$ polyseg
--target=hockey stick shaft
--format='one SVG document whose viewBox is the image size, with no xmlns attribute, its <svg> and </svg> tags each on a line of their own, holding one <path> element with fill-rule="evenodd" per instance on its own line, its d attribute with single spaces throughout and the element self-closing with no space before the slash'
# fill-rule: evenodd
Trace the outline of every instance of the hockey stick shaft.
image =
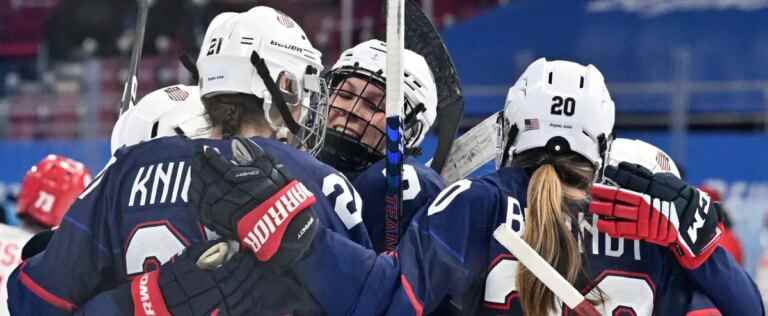
<svg viewBox="0 0 768 316">
<path fill-rule="evenodd" d="M 138 0 L 138 7 L 137 22 L 135 32 L 135 39 L 130 61 L 129 64 L 129 72 L 125 82 L 120 105 L 120 114 L 121 114 L 128 110 L 136 101 L 138 86 L 138 69 L 141 58 L 143 47 L 148 14 L 150 7 L 150 0 Z"/>
<path fill-rule="evenodd" d="M 404 156 L 403 135 L 403 109 L 404 93 L 402 85 L 403 75 L 402 59 L 404 46 L 404 0 L 388 0 L 387 23 L 387 52 L 386 75 L 387 79 L 386 92 L 386 138 L 387 144 L 386 157 L 387 191 L 385 197 L 385 249 L 391 251 L 396 247 L 399 241 L 400 222 L 402 207 L 401 176 Z"/>
<path fill-rule="evenodd" d="M 577 290 L 554 268 L 547 262 L 506 224 L 501 224 L 494 232 L 494 238 L 505 248 L 522 264 L 540 280 L 562 301 L 579 315 L 584 316 L 599 316 L 601 315 L 589 301 Z"/>
</svg>

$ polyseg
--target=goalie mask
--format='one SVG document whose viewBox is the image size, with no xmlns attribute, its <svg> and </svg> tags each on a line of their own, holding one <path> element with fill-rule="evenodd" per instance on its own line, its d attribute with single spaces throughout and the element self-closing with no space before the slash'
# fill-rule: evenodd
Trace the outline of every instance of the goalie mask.
<svg viewBox="0 0 768 316">
<path fill-rule="evenodd" d="M 572 151 L 584 157 L 594 165 L 596 170 L 600 169 L 610 142 L 615 118 L 615 107 L 600 71 L 592 65 L 585 66 L 567 61 L 550 61 L 542 58 L 533 62 L 509 90 L 503 112 L 499 117 L 499 141 L 497 155 L 497 167 L 506 166 L 515 155 L 534 148 L 545 148 L 551 153 L 557 154 Z"/>
<path fill-rule="evenodd" d="M 343 52 L 327 76 L 331 92 L 329 116 L 326 135 L 326 142 L 319 159 L 350 175 L 361 171 L 373 163 L 384 158 L 386 142 L 384 130 L 385 126 L 386 44 L 379 40 L 369 40 Z M 404 82 L 404 142 L 406 153 L 417 154 L 419 146 L 435 121 L 437 102 L 437 89 L 431 70 L 423 57 L 410 50 L 405 50 L 403 54 Z"/>
<path fill-rule="evenodd" d="M 210 102 L 218 97 L 237 95 L 255 98 L 258 102 L 245 102 L 240 106 L 259 107 L 274 137 L 315 155 L 323 143 L 327 113 L 327 93 L 324 82 L 318 75 L 322 69 L 321 54 L 310 43 L 301 27 L 288 16 L 269 7 L 260 6 L 230 18 L 208 32 L 196 65 L 200 74 L 200 92 L 203 102 Z"/>
</svg>

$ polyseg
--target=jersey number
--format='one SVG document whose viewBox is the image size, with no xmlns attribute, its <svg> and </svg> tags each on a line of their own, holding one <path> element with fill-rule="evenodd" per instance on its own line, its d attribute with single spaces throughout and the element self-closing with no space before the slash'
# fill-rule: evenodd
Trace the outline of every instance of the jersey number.
<svg viewBox="0 0 768 316">
<path fill-rule="evenodd" d="M 551 114 L 557 115 L 561 115 L 572 116 L 575 112 L 575 107 L 576 103 L 574 99 L 570 97 L 564 98 L 560 96 L 554 96 L 552 99 L 553 103 L 551 109 Z"/>
<path fill-rule="evenodd" d="M 653 304 L 655 296 L 653 284 L 647 276 L 643 274 L 629 273 L 618 271 L 607 270 L 595 279 L 595 285 L 587 290 L 591 291 L 597 286 L 603 293 L 606 301 L 601 305 L 595 307 L 604 315 L 637 316 L 650 316 L 653 312 Z M 519 262 L 508 254 L 502 254 L 492 264 L 486 279 L 486 283 L 484 299 L 486 306 L 493 309 L 508 310 L 511 306 L 513 298 L 518 297 L 516 289 L 516 274 Z M 571 315 L 557 311 L 551 315 Z"/>
<path fill-rule="evenodd" d="M 55 197 L 54 195 L 44 191 L 39 191 L 39 193 L 38 197 L 35 202 L 34 206 L 40 209 L 46 213 L 50 213 L 52 210 L 53 206 L 55 202 Z"/>
<path fill-rule="evenodd" d="M 429 206 L 427 215 L 430 216 L 443 211 L 459 194 L 467 190 L 471 187 L 472 181 L 464 179 L 466 180 L 461 180 L 452 184 L 439 193 L 432 204 Z"/>
<path fill-rule="evenodd" d="M 402 185 L 404 189 L 402 193 L 402 197 L 403 201 L 413 200 L 417 197 L 421 190 L 420 181 L 419 183 L 418 175 L 415 169 L 412 165 L 404 164 L 402 170 Z M 382 173 L 386 178 L 386 169 L 382 169 Z"/>
<path fill-rule="evenodd" d="M 362 206 L 362 200 L 358 192 L 341 176 L 337 174 L 330 174 L 323 179 L 322 192 L 325 195 L 334 202 L 333 206 L 335 211 L 344 224 L 347 229 L 351 229 L 363 221 L 361 212 Z"/>
<path fill-rule="evenodd" d="M 137 226 L 129 237 L 125 251 L 126 274 L 129 276 L 154 270 L 174 256 L 181 253 L 186 247 L 189 244 L 173 225 L 166 221 L 159 221 L 146 223 Z"/>
</svg>

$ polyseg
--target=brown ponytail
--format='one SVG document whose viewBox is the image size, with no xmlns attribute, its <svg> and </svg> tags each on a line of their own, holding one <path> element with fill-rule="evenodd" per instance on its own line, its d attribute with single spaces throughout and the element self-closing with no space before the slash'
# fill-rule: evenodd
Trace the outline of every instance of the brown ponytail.
<svg viewBox="0 0 768 316">
<path fill-rule="evenodd" d="M 591 182 L 594 169 L 587 161 L 575 154 L 568 154 L 542 159 L 548 154 L 538 151 L 515 159 L 517 164 L 533 171 L 528 187 L 527 198 L 527 208 L 522 238 L 573 285 L 585 276 L 579 244 L 571 229 L 571 223 L 575 223 L 577 210 L 568 209 L 571 202 L 582 201 L 586 198 L 586 189 Z M 519 264 L 516 283 L 520 296 L 520 300 L 524 313 L 529 316 L 543 316 L 556 309 L 557 304 L 562 304 L 549 289 L 527 269 Z M 561 179 L 569 179 L 567 183 Z M 547 162 L 542 164 L 542 160 Z"/>
<path fill-rule="evenodd" d="M 240 94 L 227 94 L 225 95 L 218 95 L 211 97 L 207 97 L 202 100 L 205 108 L 206 117 L 211 128 L 221 128 L 223 138 L 235 136 L 240 134 L 243 124 L 251 122 L 262 125 L 266 124 L 263 116 L 262 100 L 252 95 Z"/>
</svg>

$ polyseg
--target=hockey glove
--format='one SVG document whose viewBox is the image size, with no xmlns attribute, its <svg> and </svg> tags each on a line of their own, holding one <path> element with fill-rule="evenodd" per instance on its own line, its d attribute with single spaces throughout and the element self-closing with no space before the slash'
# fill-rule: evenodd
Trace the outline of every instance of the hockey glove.
<svg viewBox="0 0 768 316">
<path fill-rule="evenodd" d="M 310 207 L 315 203 L 315 197 L 304 185 L 287 174 L 282 164 L 278 163 L 258 145 L 246 138 L 233 138 L 232 143 L 232 150 L 236 163 L 225 158 L 217 149 L 206 147 L 196 154 L 193 160 L 192 171 L 193 177 L 190 192 L 190 202 L 199 212 L 201 222 L 221 235 L 239 241 L 242 246 L 253 252 L 258 260 L 269 263 L 274 268 L 281 269 L 286 268 L 298 259 L 309 247 L 319 225 Z"/>
<path fill-rule="evenodd" d="M 226 243 L 222 241 L 215 242 L 205 241 L 193 245 L 186 249 L 184 253 L 165 264 L 158 270 L 146 273 L 134 278 L 130 285 L 131 298 L 135 315 L 247 315 L 258 309 L 257 302 L 252 294 L 260 277 L 258 263 L 250 254 L 238 253 L 226 260 L 227 256 L 217 252 L 226 251 Z"/>
<path fill-rule="evenodd" d="M 613 237 L 627 237 L 670 247 L 681 266 L 692 270 L 703 263 L 715 249 L 721 236 L 717 209 L 719 204 L 711 202 L 707 194 L 689 185 L 670 173 L 653 173 L 639 165 L 623 162 L 617 167 L 609 166 L 604 170 L 608 181 L 615 183 L 618 187 L 599 184 L 594 184 L 591 193 L 590 211 L 599 216 L 597 228 Z"/>
</svg>

